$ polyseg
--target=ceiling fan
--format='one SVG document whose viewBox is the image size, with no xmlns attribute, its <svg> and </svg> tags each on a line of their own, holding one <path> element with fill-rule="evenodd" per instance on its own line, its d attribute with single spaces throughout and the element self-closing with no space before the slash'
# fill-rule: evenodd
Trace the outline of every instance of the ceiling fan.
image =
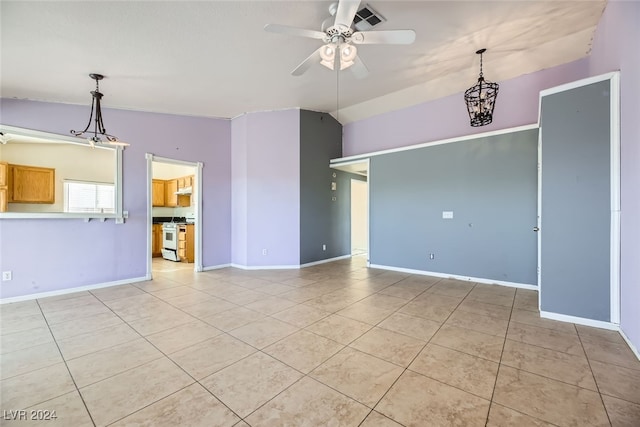
<svg viewBox="0 0 640 427">
<path fill-rule="evenodd" d="M 337 69 L 342 70 L 350 68 L 357 78 L 365 78 L 368 74 L 368 69 L 358 56 L 356 45 L 365 44 L 412 44 L 415 40 L 415 32 L 411 30 L 355 31 L 351 27 L 361 2 L 357 0 L 339 0 L 337 4 L 332 4 L 329 9 L 330 13 L 336 17 L 334 23 L 323 31 L 319 31 L 275 24 L 268 24 L 263 28 L 269 32 L 285 34 L 322 40 L 324 44 L 316 50 L 293 70 L 291 74 L 295 76 L 303 75 L 312 65 L 318 63 L 332 70 Z"/>
</svg>

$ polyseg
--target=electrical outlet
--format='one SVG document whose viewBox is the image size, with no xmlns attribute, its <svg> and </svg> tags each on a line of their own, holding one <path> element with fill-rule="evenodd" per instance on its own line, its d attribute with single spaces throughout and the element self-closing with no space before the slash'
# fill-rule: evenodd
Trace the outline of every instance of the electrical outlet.
<svg viewBox="0 0 640 427">
<path fill-rule="evenodd" d="M 326 244 L 323 244 L 322 246 L 322 250 L 325 251 L 326 251 Z"/>
<path fill-rule="evenodd" d="M 12 271 L 6 271 L 2 272 L 2 281 L 11 281 L 12 279 Z"/>
<path fill-rule="evenodd" d="M 434 253 L 430 253 L 429 255 L 429 259 L 432 260 L 436 257 L 435 256 Z"/>
<path fill-rule="evenodd" d="M 265 256 L 268 254 L 268 250 L 265 248 L 263 249 L 262 250 L 262 255 Z"/>
</svg>

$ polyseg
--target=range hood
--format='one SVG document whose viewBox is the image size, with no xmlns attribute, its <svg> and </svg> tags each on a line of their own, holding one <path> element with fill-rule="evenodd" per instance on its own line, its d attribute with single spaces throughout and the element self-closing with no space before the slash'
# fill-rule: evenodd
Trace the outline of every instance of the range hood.
<svg viewBox="0 0 640 427">
<path fill-rule="evenodd" d="M 174 194 L 179 195 L 191 195 L 192 193 L 192 187 L 185 187 L 177 190 Z"/>
</svg>

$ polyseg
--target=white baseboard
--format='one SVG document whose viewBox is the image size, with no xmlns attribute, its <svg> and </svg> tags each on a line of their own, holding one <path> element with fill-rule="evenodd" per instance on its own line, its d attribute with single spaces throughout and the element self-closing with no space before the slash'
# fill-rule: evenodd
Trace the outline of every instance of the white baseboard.
<svg viewBox="0 0 640 427">
<path fill-rule="evenodd" d="M 434 277 L 449 278 L 459 280 L 475 282 L 484 284 L 497 285 L 532 290 L 538 290 L 538 285 L 525 284 L 514 282 L 500 281 L 491 279 L 463 276 L 453 274 L 427 271 L 381 265 L 371 264 L 368 267 L 373 268 L 401 272 L 412 274 L 432 276 Z"/>
<path fill-rule="evenodd" d="M 53 291 L 44 292 L 8 298 L 0 298 L 0 305 L 5 304 L 18 302 L 61 295 L 69 294 L 78 292 L 87 291 L 108 287 L 128 284 L 151 280 L 150 274 L 142 277 L 126 279 L 115 281 L 83 286 Z"/>
<path fill-rule="evenodd" d="M 202 268 L 202 271 L 207 271 L 220 269 L 229 267 L 233 266 L 229 263 L 228 264 L 224 264 L 211 266 L 207 266 Z"/>
<path fill-rule="evenodd" d="M 347 259 L 352 257 L 351 254 L 347 254 L 349 255 L 345 255 L 337 257 L 321 260 L 303 264 L 300 265 L 301 268 L 308 267 L 321 264 L 332 262 L 340 260 Z"/>
<path fill-rule="evenodd" d="M 250 266 L 233 263 L 229 265 L 234 268 L 237 268 L 245 270 L 265 270 L 286 269 L 298 269 L 301 267 L 298 265 L 276 265 L 254 266 Z"/>
<path fill-rule="evenodd" d="M 620 331 L 619 325 L 610 322 L 602 321 L 579 317 L 567 315 L 544 311 L 540 311 L 540 317 L 560 321 L 572 323 L 609 330 Z"/>
<path fill-rule="evenodd" d="M 640 359 L 640 352 L 638 349 L 628 337 L 621 328 L 619 331 L 621 335 L 628 345 L 637 358 L 639 361 Z"/>
</svg>

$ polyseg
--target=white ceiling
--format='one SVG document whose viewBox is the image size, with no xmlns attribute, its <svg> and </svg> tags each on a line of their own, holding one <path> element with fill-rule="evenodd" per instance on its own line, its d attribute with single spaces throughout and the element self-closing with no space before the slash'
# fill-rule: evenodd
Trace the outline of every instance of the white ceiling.
<svg viewBox="0 0 640 427">
<path fill-rule="evenodd" d="M 367 2 L 388 20 L 373 29 L 415 29 L 417 41 L 412 45 L 361 45 L 357 51 L 371 72 L 367 78 L 358 81 L 348 70 L 338 73 L 316 65 L 300 78 L 289 73 L 323 42 L 316 40 L 263 32 L 264 24 L 274 23 L 318 30 L 328 16 L 330 1 L 97 1 L 38 1 L 0 1 L 1 71 L 1 96 L 88 105 L 95 83 L 87 75 L 92 72 L 106 75 L 100 86 L 105 107 L 228 118 L 247 112 L 297 107 L 335 113 L 343 124 L 462 91 L 476 82 L 479 62 L 475 50 L 485 47 L 484 68 L 486 79 L 498 82 L 588 56 L 595 28 L 606 4 L 606 0 L 545 1 L 372 1 Z"/>
</svg>

